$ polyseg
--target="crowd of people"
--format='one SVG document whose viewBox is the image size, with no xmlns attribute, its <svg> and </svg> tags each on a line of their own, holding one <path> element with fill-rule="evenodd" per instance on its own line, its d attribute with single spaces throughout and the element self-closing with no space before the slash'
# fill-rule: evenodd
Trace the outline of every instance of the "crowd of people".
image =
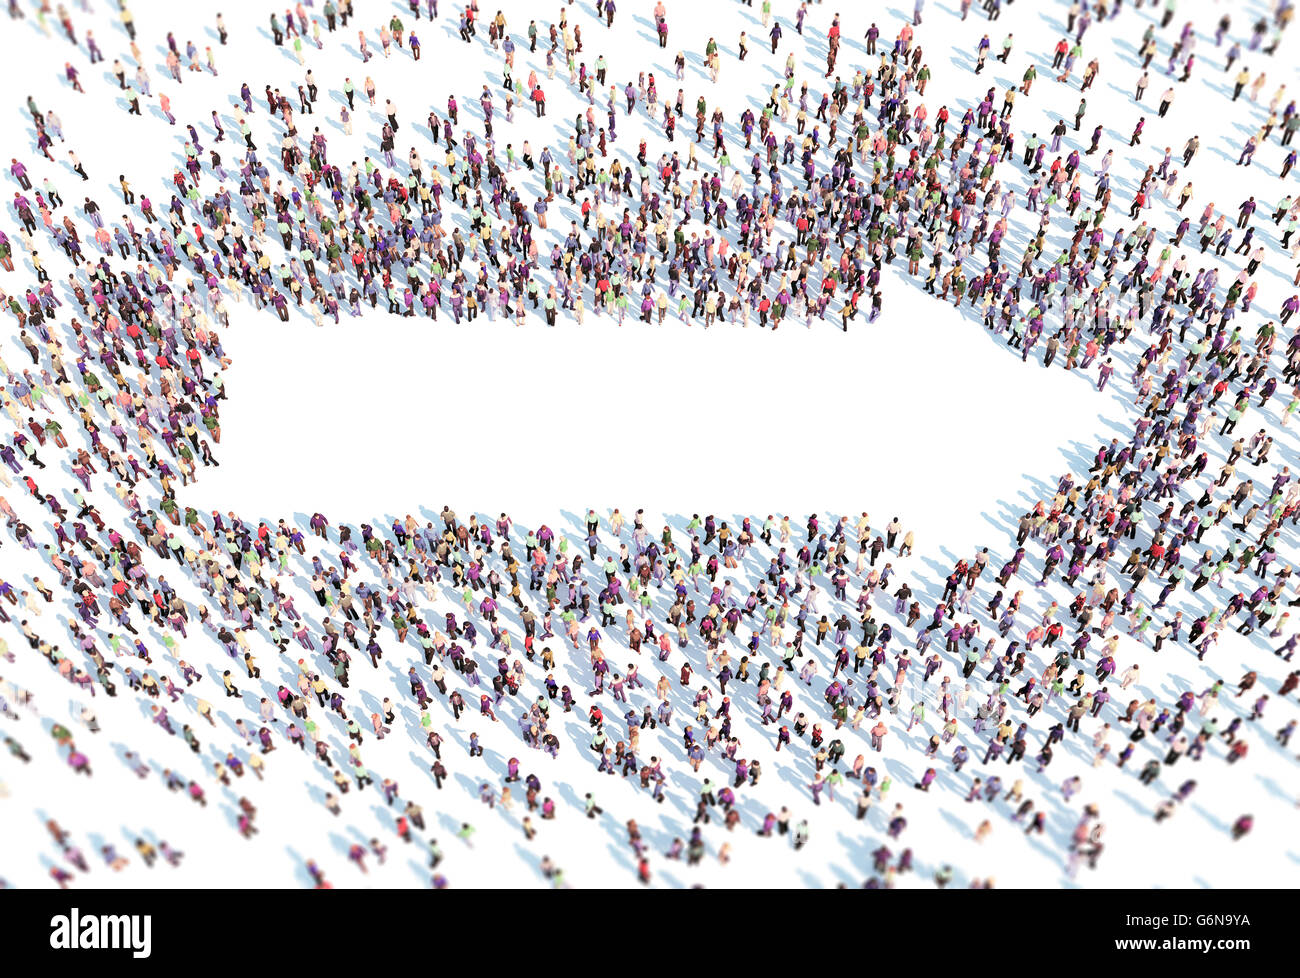
<svg viewBox="0 0 1300 978">
<path fill-rule="evenodd" d="M 981 807 L 977 841 L 1002 824 L 1045 839 L 1068 874 L 1099 861 L 1107 829 L 1076 772 L 1059 781 L 1049 767 L 1066 750 L 1146 784 L 1155 819 L 1166 821 L 1193 792 L 1202 772 L 1254 756 L 1294 764 L 1293 561 L 1300 495 L 1282 430 L 1300 403 L 1300 337 L 1286 329 L 1300 294 L 1252 310 L 1263 274 L 1300 253 L 1300 195 L 1204 203 L 1190 183 L 1202 136 L 1152 154 L 1142 143 L 1149 71 L 1167 63 L 1159 116 L 1202 73 L 1219 69 L 1252 104 L 1239 165 L 1291 170 L 1300 111 L 1281 85 L 1266 104 L 1266 63 L 1293 14 L 1287 1 L 1258 24 L 1175 22 L 1172 2 L 1152 21 L 1136 2 L 1070 3 L 1049 81 L 1030 57 L 1020 85 L 929 108 L 921 19 L 844 38 L 839 13 L 801 3 L 790 18 L 759 10 L 771 51 L 741 35 L 736 58 L 769 56 L 785 79 L 750 103 L 726 93 L 723 48 L 712 38 L 691 56 L 711 83 L 689 93 L 684 52 L 671 79 L 607 62 L 599 43 L 623 17 L 611 0 L 565 7 L 546 24 L 414 2 L 375 32 L 344 0 L 270 15 L 270 36 L 233 38 L 218 16 L 219 42 L 291 47 L 298 79 L 226 79 L 232 103 L 177 118 L 150 81 L 127 4 L 117 11 L 130 45 L 103 82 L 67 63 L 68 92 L 26 99 L 30 147 L 10 162 L 12 227 L 0 230 L 0 300 L 14 322 L 0 397 L 15 430 L 0 448 L 7 542 L 29 552 L 49 579 L 0 580 L 0 618 L 23 634 L 24 669 L 38 653 L 89 704 L 96 695 L 148 696 L 157 737 L 180 736 L 206 765 L 202 777 L 164 771 L 164 783 L 205 805 L 205 785 L 276 776 L 275 749 L 308 753 L 335 815 L 369 785 L 386 797 L 396 837 L 426 846 L 434 885 L 448 885 L 438 841 L 423 819 L 453 770 L 470 773 L 480 801 L 507 817 L 521 791 L 520 828 L 531 843 L 537 820 L 572 817 L 545 765 L 570 750 L 658 801 L 686 802 L 690 835 L 652 851 L 647 828 L 586 796 L 580 814 L 624 825 L 639 879 L 652 881 L 652 859 L 728 860 L 735 828 L 806 845 L 821 804 L 846 804 L 880 836 L 867 886 L 890 886 L 919 859 L 940 887 L 955 873 L 927 839 L 904 839 L 910 810 L 938 785 Z M 518 525 L 506 514 L 455 513 L 356 524 L 315 512 L 308 522 L 196 510 L 184 489 L 218 461 L 228 356 L 221 342 L 237 303 L 342 325 L 365 308 L 430 319 L 618 323 L 780 326 L 877 318 L 886 281 L 949 301 L 996 343 L 1124 389 L 1132 423 L 1028 506 L 1007 533 L 929 582 L 907 523 L 861 515 L 681 515 L 653 524 L 642 510 L 588 509 L 581 526 Z M 122 123 L 180 125 L 185 161 L 166 181 L 120 175 L 122 219 L 56 190 L 56 153 L 92 184 L 74 149 L 92 138 L 65 126 L 46 101 L 119 97 L 131 115 L 157 96 L 162 118 Z M 462 42 L 501 67 L 499 84 L 450 92 L 417 124 L 369 80 L 328 77 L 313 52 L 358 29 L 360 57 L 413 57 Z M 1128 145 L 1088 112 L 1086 92 L 1101 72 L 1138 72 Z M 413 725 L 428 748 L 429 779 L 418 787 L 367 761 L 396 724 Z M 1043 137 L 1019 127 L 1017 111 L 1049 85 L 1082 87 L 1072 127 L 1063 119 Z M 794 767 L 806 788 L 756 819 L 741 801 L 769 763 Z M 514 146 L 514 115 L 529 102 L 537 119 L 558 105 L 579 106 L 564 139 Z M 108 57 L 62 5 L 34 13 L 48 35 L 94 65 Z M 313 117 L 336 108 L 345 133 L 373 117 L 378 158 L 347 161 Z M 215 58 L 151 24 L 172 71 L 217 72 Z M 94 747 L 57 725 L 57 749 L 92 792 Z M 478 738 L 500 722 L 520 744 L 503 773 L 489 767 Z M 924 772 L 897 788 L 875 754 L 898 739 Z M 1140 53 L 1119 60 L 1085 46 L 1112 20 Z M 1203 688 L 1144 685 L 1156 662 L 1181 674 L 1215 673 Z M 208 695 L 235 713 L 243 742 L 225 743 Z M 346 854 L 361 872 L 387 849 L 378 837 Z M 460 754 L 444 756 L 444 730 L 474 719 Z M 662 1 L 652 11 L 658 46 L 676 37 Z M 980 77 L 993 43 L 984 35 L 965 69 Z M 31 740 L 7 731 L 11 756 L 30 763 Z M 239 834 L 252 838 L 255 808 L 242 797 Z M 797 56 L 803 43 L 827 69 L 818 79 Z M 1251 662 L 1238 680 L 1220 642 Z M 1008 67 L 1018 56 L 1009 33 L 995 57 Z M 577 744 L 559 716 L 586 718 Z M 548 859 L 540 866 L 556 886 L 567 876 Z M 633 125 L 658 136 L 629 147 Z M 1109 206 L 1128 183 L 1131 208 Z M 5 716 L 23 699 L 8 683 Z M 428 131 L 425 154 L 405 127 Z M 424 29 L 449 16 L 455 31 Z"/>
</svg>

